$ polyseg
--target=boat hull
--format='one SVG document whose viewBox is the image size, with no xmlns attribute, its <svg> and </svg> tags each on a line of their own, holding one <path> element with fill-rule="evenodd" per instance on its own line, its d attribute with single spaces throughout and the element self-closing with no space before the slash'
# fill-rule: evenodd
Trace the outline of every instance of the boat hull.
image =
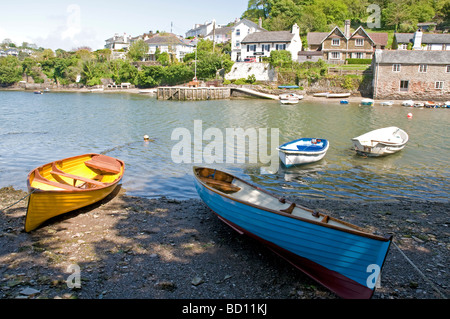
<svg viewBox="0 0 450 319">
<path fill-rule="evenodd" d="M 387 127 L 389 128 L 378 129 L 351 139 L 353 147 L 357 154 L 370 157 L 378 157 L 393 154 L 403 149 L 408 141 L 408 136 L 406 132 L 396 127 Z"/>
<path fill-rule="evenodd" d="M 59 167 L 64 167 L 64 173 L 75 174 L 81 178 L 92 178 L 95 176 L 98 178 L 100 170 L 90 168 L 83 164 L 99 154 L 86 154 L 80 156 L 64 159 L 59 161 L 46 164 L 35 169 L 28 175 L 28 190 L 30 194 L 28 200 L 27 212 L 25 222 L 25 231 L 29 232 L 37 228 L 42 224 L 49 219 L 95 203 L 103 199 L 112 193 L 119 184 L 122 178 L 124 171 L 124 163 L 116 159 L 120 166 L 117 166 L 120 171 L 116 173 L 106 172 L 102 172 L 101 182 L 95 186 L 79 181 L 74 182 L 72 178 L 57 176 L 52 173 L 54 168 L 53 164 L 57 162 Z M 72 183 L 67 183 L 70 179 Z M 62 189 L 63 185 L 66 189 Z"/>
<path fill-rule="evenodd" d="M 349 230 L 345 230 L 294 216 L 291 214 L 273 210 L 265 207 L 241 200 L 220 192 L 204 183 L 197 177 L 195 181 L 195 186 L 200 197 L 210 209 L 214 211 L 222 220 L 238 232 L 246 234 L 261 241 L 279 255 L 320 283 L 343 298 L 370 298 L 375 290 L 368 282 L 370 275 L 369 269 L 375 265 L 381 271 L 391 240 L 390 238 L 382 238 L 374 235 L 370 236 Z M 254 194 L 255 198 L 263 196 L 273 196 L 255 187 Z M 196 167 L 193 174 L 197 174 Z"/>
<path fill-rule="evenodd" d="M 284 166 L 288 167 L 316 162 L 321 160 L 325 156 L 329 146 L 328 140 L 322 139 L 302 138 L 286 143 L 282 145 L 278 148 L 279 157 L 282 162 Z M 311 140 L 319 141 L 321 146 L 317 146 L 320 144 L 313 144 Z M 295 147 L 298 143 L 302 143 L 301 147 Z"/>
</svg>

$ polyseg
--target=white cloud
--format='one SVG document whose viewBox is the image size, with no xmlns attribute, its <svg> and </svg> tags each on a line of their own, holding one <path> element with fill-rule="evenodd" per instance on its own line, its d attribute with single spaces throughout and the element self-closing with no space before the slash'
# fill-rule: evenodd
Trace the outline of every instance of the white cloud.
<svg viewBox="0 0 450 319">
<path fill-rule="evenodd" d="M 68 51 L 82 46 L 86 46 L 90 47 L 94 50 L 103 48 L 104 44 L 104 39 L 98 39 L 96 32 L 83 26 L 82 19 L 82 12 L 80 6 L 76 4 L 67 5 L 66 14 L 59 22 L 59 25 L 51 32 L 45 36 L 34 37 L 32 41 L 41 47 L 53 49 L 53 50 L 60 49 Z"/>
</svg>

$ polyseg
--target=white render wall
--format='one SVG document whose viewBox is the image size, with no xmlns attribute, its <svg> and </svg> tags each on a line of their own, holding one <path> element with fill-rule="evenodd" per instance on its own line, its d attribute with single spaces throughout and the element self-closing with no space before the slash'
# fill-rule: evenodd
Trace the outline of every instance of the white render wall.
<svg viewBox="0 0 450 319">
<path fill-rule="evenodd" d="M 255 63 L 235 62 L 230 72 L 225 75 L 225 79 L 230 80 L 235 80 L 243 78 L 247 79 L 249 75 L 254 75 L 257 81 L 262 81 L 277 82 L 277 76 L 275 70 L 267 63 Z"/>
</svg>

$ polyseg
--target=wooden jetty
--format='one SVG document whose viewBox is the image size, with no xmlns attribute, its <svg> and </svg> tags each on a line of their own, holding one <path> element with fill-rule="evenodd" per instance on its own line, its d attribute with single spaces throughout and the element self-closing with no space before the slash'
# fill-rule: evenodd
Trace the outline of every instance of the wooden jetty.
<svg viewBox="0 0 450 319">
<path fill-rule="evenodd" d="M 230 98 L 231 94 L 230 88 L 226 87 L 158 87 L 157 92 L 157 99 L 166 100 L 207 100 L 222 99 L 226 99 Z"/>
<path fill-rule="evenodd" d="M 227 99 L 232 98 L 233 92 L 237 92 L 241 93 L 241 95 L 268 99 L 279 100 L 279 97 L 276 95 L 267 94 L 263 93 L 253 90 L 245 88 L 223 87 L 157 87 L 157 99 L 162 100 L 187 100 L 185 101 L 204 100 Z"/>
</svg>

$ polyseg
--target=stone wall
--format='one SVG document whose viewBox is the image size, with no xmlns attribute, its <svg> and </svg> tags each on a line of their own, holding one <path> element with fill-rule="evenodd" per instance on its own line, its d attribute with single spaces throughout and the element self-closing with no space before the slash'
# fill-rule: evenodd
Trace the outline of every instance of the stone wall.
<svg viewBox="0 0 450 319">
<path fill-rule="evenodd" d="M 446 65 L 427 65 L 427 72 L 419 72 L 419 64 L 400 64 L 400 71 L 394 71 L 392 64 L 383 64 L 378 66 L 374 73 L 374 98 L 379 99 L 401 99 L 445 101 L 450 100 L 450 72 L 446 72 Z M 400 90 L 400 81 L 408 81 L 408 90 Z M 437 81 L 443 81 L 443 89 L 435 87 Z"/>
</svg>

